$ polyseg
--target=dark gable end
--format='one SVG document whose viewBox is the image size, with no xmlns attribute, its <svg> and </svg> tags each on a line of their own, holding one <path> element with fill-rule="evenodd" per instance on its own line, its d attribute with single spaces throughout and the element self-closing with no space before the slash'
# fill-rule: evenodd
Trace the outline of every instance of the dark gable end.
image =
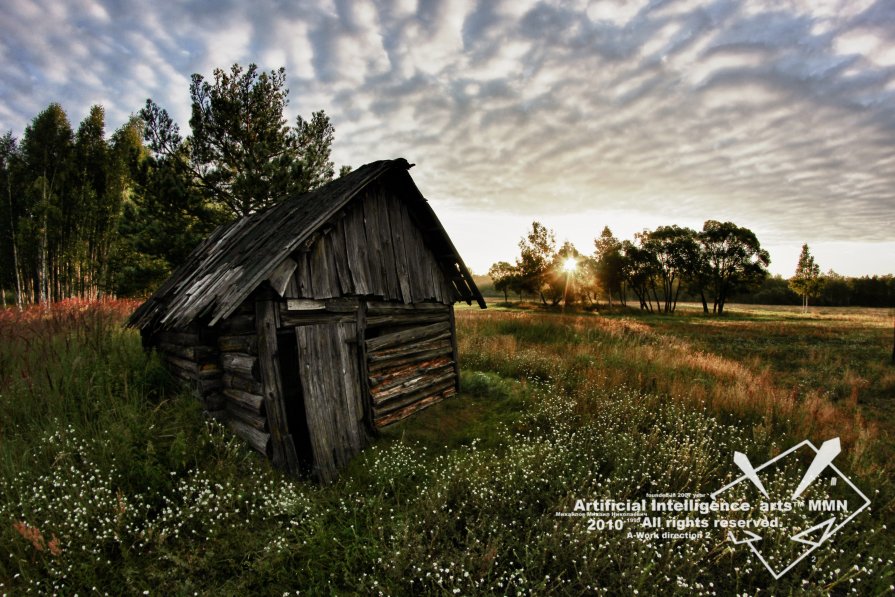
<svg viewBox="0 0 895 597">
<path fill-rule="evenodd" d="M 403 188 L 408 210 L 448 281 L 456 292 L 456 299 L 470 303 L 475 300 L 484 309 L 485 303 L 469 272 L 431 207 L 416 187 L 407 171 L 411 167 L 406 160 L 401 158 L 367 164 L 315 191 L 295 197 L 217 229 L 191 253 L 187 260 L 130 318 L 127 325 L 148 331 L 183 328 L 199 319 L 213 325 L 230 315 L 292 252 L 311 239 L 320 228 L 372 183 L 379 181 L 385 185 L 399 185 Z"/>
</svg>

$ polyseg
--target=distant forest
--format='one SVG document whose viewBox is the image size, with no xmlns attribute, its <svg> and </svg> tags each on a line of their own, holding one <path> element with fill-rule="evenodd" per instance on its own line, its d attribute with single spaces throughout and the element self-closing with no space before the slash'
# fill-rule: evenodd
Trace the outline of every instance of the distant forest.
<svg viewBox="0 0 895 597">
<path fill-rule="evenodd" d="M 673 313 L 680 301 L 701 303 L 705 313 L 723 314 L 727 302 L 763 304 L 887 307 L 895 306 L 895 275 L 848 278 L 830 271 L 824 275 L 805 244 L 791 278 L 769 275 L 770 256 L 752 231 L 732 223 L 707 220 L 700 231 L 673 225 L 640 232 L 631 240 L 618 240 L 607 226 L 595 240 L 593 254 L 582 254 L 569 242 L 557 247 L 554 232 L 536 221 L 519 243 L 520 254 L 513 263 L 497 262 L 488 270 L 491 285 L 482 289 L 493 296 L 528 298 L 553 306 L 575 303 L 591 306 L 601 303 L 631 305 L 650 312 Z"/>
<path fill-rule="evenodd" d="M 287 100 L 284 69 L 260 73 L 255 65 L 244 68 L 235 64 L 229 71 L 215 70 L 212 82 L 194 74 L 189 92 L 192 104 L 191 135 L 183 139 L 177 124 L 151 98 L 137 115 L 107 137 L 103 106 L 96 105 L 74 131 L 63 107 L 55 102 L 33 118 L 20 140 L 9 131 L 0 140 L 0 294 L 3 306 L 52 302 L 70 297 L 143 296 L 163 281 L 214 228 L 280 200 L 325 184 L 335 176 L 330 151 L 335 131 L 323 110 L 290 126 L 283 115 Z"/>
</svg>

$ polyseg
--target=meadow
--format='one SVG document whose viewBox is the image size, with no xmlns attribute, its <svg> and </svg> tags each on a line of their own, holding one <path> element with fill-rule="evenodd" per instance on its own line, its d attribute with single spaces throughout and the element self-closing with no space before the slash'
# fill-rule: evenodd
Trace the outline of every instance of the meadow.
<svg viewBox="0 0 895 597">
<path fill-rule="evenodd" d="M 134 302 L 66 303 L 47 311 L 0 311 L 0 554 L 0 593 L 199 594 L 573 594 L 881 594 L 891 592 L 895 579 L 892 551 L 895 502 L 891 461 L 895 368 L 891 364 L 891 316 L 884 310 L 833 309 L 802 314 L 786 309 L 733 307 L 725 318 L 712 318 L 684 308 L 676 316 L 647 316 L 632 312 L 561 314 L 514 308 L 457 309 L 463 393 L 387 430 L 329 487 L 283 477 L 217 423 L 205 419 L 196 400 L 166 373 L 155 356 L 143 353 L 137 333 L 119 327 Z M 816 445 L 838 435 L 844 450 L 837 463 L 871 499 L 871 507 L 790 573 L 775 581 L 746 549 L 734 549 L 719 531 L 698 540 L 631 540 L 622 532 L 595 531 L 582 519 L 554 515 L 572 510 L 576 499 L 640 499 L 654 491 L 707 493 L 737 477 L 730 455 L 737 449 L 759 463 L 808 438 Z"/>
</svg>

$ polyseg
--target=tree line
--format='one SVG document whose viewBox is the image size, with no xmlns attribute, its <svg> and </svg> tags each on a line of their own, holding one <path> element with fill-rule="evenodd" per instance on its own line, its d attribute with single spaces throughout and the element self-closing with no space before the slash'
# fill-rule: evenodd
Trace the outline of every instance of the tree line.
<svg viewBox="0 0 895 597">
<path fill-rule="evenodd" d="M 895 275 L 851 277 L 842 276 L 831 269 L 824 274 L 811 252 L 808 245 L 803 243 L 793 276 L 787 279 L 779 275 L 766 277 L 761 283 L 746 293 L 737 294 L 735 298 L 737 302 L 753 304 L 801 305 L 805 312 L 810 304 L 821 306 L 841 306 L 890 307 L 895 306 Z"/>
<path fill-rule="evenodd" d="M 289 197 L 318 187 L 334 178 L 334 165 L 330 158 L 335 129 L 322 109 L 306 120 L 299 116 L 291 126 L 284 115 L 288 94 L 284 69 L 262 72 L 253 64 L 245 69 L 236 63 L 229 71 L 215 69 L 212 81 L 194 73 L 189 90 L 191 103 L 190 134 L 185 137 L 167 111 L 149 98 L 143 108 L 107 138 L 104 107 L 96 105 L 74 131 L 63 107 L 55 102 L 34 117 L 19 140 L 9 131 L 0 140 L 0 294 L 4 307 L 9 299 L 16 304 L 48 303 L 70 297 L 92 298 L 144 294 L 163 281 L 214 228 Z"/>
<path fill-rule="evenodd" d="M 546 305 L 581 303 L 592 306 L 603 300 L 611 308 L 614 303 L 626 307 L 632 300 L 642 311 L 674 313 L 679 301 L 700 302 L 704 313 L 722 314 L 729 301 L 758 304 L 817 304 L 821 305 L 886 307 L 895 305 L 895 279 L 892 275 L 852 278 L 841 276 L 832 271 L 822 274 L 808 247 L 804 244 L 793 277 L 769 276 L 770 255 L 762 247 L 753 231 L 730 222 L 707 220 L 700 231 L 674 225 L 636 233 L 632 240 L 618 240 L 607 225 L 594 241 L 594 252 L 589 255 L 582 254 L 568 241 L 557 247 L 554 231 L 535 220 L 530 230 L 519 242 L 520 253 L 513 264 L 503 261 L 493 264 L 488 272 L 496 291 L 502 293 L 506 302 L 510 293 L 518 294 L 520 300 L 527 295 Z"/>
</svg>

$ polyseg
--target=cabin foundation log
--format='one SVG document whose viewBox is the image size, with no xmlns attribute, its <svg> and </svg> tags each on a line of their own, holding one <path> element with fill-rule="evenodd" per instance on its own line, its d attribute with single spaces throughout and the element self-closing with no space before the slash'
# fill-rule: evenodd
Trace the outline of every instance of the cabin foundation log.
<svg viewBox="0 0 895 597">
<path fill-rule="evenodd" d="M 254 449 L 268 457 L 271 455 L 271 434 L 259 430 L 235 418 L 229 416 L 230 412 L 228 410 L 228 418 L 226 425 L 238 436 L 246 441 Z"/>
<path fill-rule="evenodd" d="M 264 412 L 264 398 L 261 396 L 230 388 L 225 388 L 222 393 L 234 404 L 240 407 L 255 413 L 262 416 Z"/>
</svg>

